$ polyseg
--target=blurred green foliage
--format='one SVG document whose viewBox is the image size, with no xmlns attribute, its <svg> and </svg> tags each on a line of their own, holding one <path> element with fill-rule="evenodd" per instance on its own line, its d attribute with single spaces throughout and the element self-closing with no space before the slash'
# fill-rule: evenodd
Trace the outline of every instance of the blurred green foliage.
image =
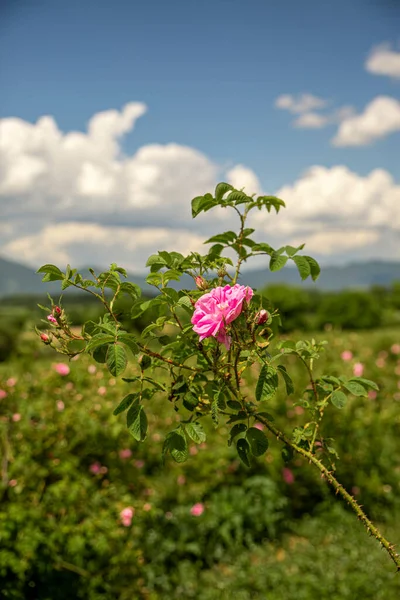
<svg viewBox="0 0 400 600">
<path fill-rule="evenodd" d="M 284 465 L 279 444 L 271 438 L 268 454 L 247 469 L 238 462 L 234 449 L 226 446 L 226 430 L 207 428 L 207 443 L 190 447 L 191 459 L 182 466 L 168 460 L 164 467 L 160 460 L 163 437 L 177 417 L 168 401 L 160 396 L 150 418 L 148 439 L 140 445 L 127 432 L 123 415 L 112 417 L 112 411 L 130 386 L 111 377 L 101 365 L 92 365 L 86 356 L 70 363 L 70 374 L 61 377 L 53 368 L 60 358 L 25 332 L 12 360 L 0 366 L 0 420 L 2 471 L 0 515 L 0 596 L 12 600 L 69 600 L 73 598 L 89 600 L 189 598 L 211 600 L 224 598 L 287 600 L 397 599 L 400 581 L 387 557 L 303 458 L 296 458 Z M 343 410 L 328 410 L 324 427 L 334 438 L 340 460 L 336 461 L 338 477 L 394 542 L 400 543 L 400 467 L 398 463 L 400 431 L 400 366 L 399 329 L 384 329 L 371 332 L 326 332 L 315 335 L 330 342 L 316 372 L 351 375 L 356 361 L 364 366 L 364 376 L 376 381 L 381 388 L 376 397 L 353 398 Z M 279 425 L 289 422 L 294 427 L 304 423 L 304 413 L 298 401 L 308 378 L 299 363 L 290 364 L 296 392 L 288 399 L 282 389 L 268 407 Z M 119 513 L 129 506 L 135 510 L 131 525 L 123 526 Z M 192 507 L 200 502 L 203 514 L 192 515 Z M 341 359 L 344 350 L 353 356 Z"/>
</svg>

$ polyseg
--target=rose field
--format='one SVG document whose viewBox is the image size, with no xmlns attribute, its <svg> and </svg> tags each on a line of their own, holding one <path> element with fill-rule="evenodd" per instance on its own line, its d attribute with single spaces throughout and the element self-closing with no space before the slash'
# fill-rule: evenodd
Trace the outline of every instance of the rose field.
<svg viewBox="0 0 400 600">
<path fill-rule="evenodd" d="M 369 538 L 361 524 L 321 477 L 302 457 L 283 462 L 280 445 L 268 431 L 269 450 L 261 458 L 252 458 L 249 469 L 241 463 L 233 446 L 227 445 L 227 427 L 222 419 L 216 428 L 211 420 L 203 422 L 207 439 L 190 440 L 187 462 L 175 463 L 169 455 L 162 461 L 161 451 L 166 433 L 180 417 L 164 394 L 153 395 L 147 439 L 142 443 L 135 441 L 126 428 L 126 415 L 112 415 L 124 395 L 135 390 L 138 383 L 127 383 L 110 375 L 105 366 L 84 355 L 70 361 L 42 344 L 30 326 L 25 326 L 11 355 L 0 366 L 1 497 L 0 512 L 0 596 L 5 599 L 66 600 L 194 598 L 200 600 L 234 599 L 307 600 L 398 599 L 400 584 L 396 570 L 375 539 Z M 390 540 L 400 545 L 400 343 L 400 329 L 390 327 L 372 330 L 344 331 L 336 330 L 289 334 L 293 340 L 302 335 L 330 342 L 315 371 L 365 377 L 378 383 L 379 391 L 370 390 L 367 397 L 350 396 L 344 408 L 328 407 L 323 425 L 333 439 L 331 459 L 338 478 Z M 305 425 L 306 414 L 299 398 L 307 382 L 303 366 L 290 355 L 281 359 L 291 370 L 295 391 L 289 400 L 281 386 L 266 408 L 283 428 Z M 131 360 L 124 376 L 134 378 L 139 370 Z M 246 376 L 249 387 L 259 374 L 256 366 Z M 163 382 L 162 370 L 156 376 Z M 199 410 L 208 411 L 207 403 Z"/>
</svg>

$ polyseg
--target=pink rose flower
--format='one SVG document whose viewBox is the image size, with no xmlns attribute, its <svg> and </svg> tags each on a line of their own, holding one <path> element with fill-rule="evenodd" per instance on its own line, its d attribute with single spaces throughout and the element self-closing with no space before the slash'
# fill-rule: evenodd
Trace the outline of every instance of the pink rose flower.
<svg viewBox="0 0 400 600">
<path fill-rule="evenodd" d="M 127 507 L 120 512 L 120 516 L 122 524 L 126 527 L 129 527 L 131 524 L 131 522 L 135 512 L 133 507 Z"/>
<path fill-rule="evenodd" d="M 219 343 L 223 343 L 229 350 L 231 340 L 226 331 L 226 326 L 236 319 L 242 311 L 244 301 L 249 303 L 253 295 L 253 291 L 250 287 L 237 284 L 233 286 L 217 287 L 202 296 L 195 304 L 195 310 L 191 320 L 194 330 L 200 337 L 200 341 L 211 336 L 216 337 Z"/>
<path fill-rule="evenodd" d="M 257 325 L 261 325 L 265 323 L 268 320 L 269 316 L 268 312 L 264 309 L 261 309 L 257 314 L 255 320 L 255 321 Z"/>
<path fill-rule="evenodd" d="M 195 503 L 190 510 L 191 515 L 197 517 L 202 515 L 204 511 L 204 505 L 201 503 Z"/>
<path fill-rule="evenodd" d="M 57 324 L 57 322 L 56 318 L 52 315 L 48 315 L 47 318 L 48 321 L 54 324 Z"/>
<path fill-rule="evenodd" d="M 364 366 L 362 363 L 358 362 L 354 364 L 353 368 L 353 372 L 354 376 L 358 377 L 362 377 L 364 370 Z"/>
<path fill-rule="evenodd" d="M 67 376 L 70 372 L 70 368 L 67 364 L 63 363 L 58 363 L 54 365 L 54 368 L 57 373 L 62 376 Z"/>
<path fill-rule="evenodd" d="M 0 389 L 0 400 L 1 400 L 7 397 L 8 395 L 6 391 L 2 389 Z"/>
<path fill-rule="evenodd" d="M 99 474 L 101 469 L 101 466 L 99 462 L 94 462 L 96 463 L 91 464 L 89 468 L 90 472 L 94 474 Z"/>
<path fill-rule="evenodd" d="M 341 356 L 342 360 L 346 361 L 350 361 L 353 357 L 352 351 L 346 350 L 342 352 Z"/>
<path fill-rule="evenodd" d="M 294 483 L 295 479 L 293 472 L 288 468 L 286 467 L 282 469 L 282 475 L 284 480 L 286 484 L 291 485 Z"/>
<path fill-rule="evenodd" d="M 127 449 L 121 449 L 119 452 L 119 457 L 122 459 L 128 459 L 132 456 L 132 452 L 129 448 Z"/>
<path fill-rule="evenodd" d="M 19 422 L 21 419 L 21 415 L 22 414 L 16 413 L 12 415 L 12 420 L 15 422 Z"/>
</svg>

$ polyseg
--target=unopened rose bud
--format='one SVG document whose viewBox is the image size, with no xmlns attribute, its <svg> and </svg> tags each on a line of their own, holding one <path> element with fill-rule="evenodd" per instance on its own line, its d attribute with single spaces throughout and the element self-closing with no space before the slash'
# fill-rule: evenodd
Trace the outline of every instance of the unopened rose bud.
<svg viewBox="0 0 400 600">
<path fill-rule="evenodd" d="M 208 289 L 209 285 L 207 281 L 202 277 L 200 276 L 196 276 L 195 278 L 195 282 L 198 289 L 204 291 Z"/>
<path fill-rule="evenodd" d="M 255 321 L 257 325 L 261 325 L 265 323 L 268 320 L 269 316 L 268 312 L 264 309 L 261 309 L 257 314 L 255 320 Z"/>
<path fill-rule="evenodd" d="M 48 335 L 44 333 L 43 333 L 40 335 L 40 339 L 45 343 L 49 343 L 50 341 L 50 339 Z"/>
<path fill-rule="evenodd" d="M 53 310 L 54 313 L 58 315 L 61 315 L 62 311 L 60 307 L 59 306 L 55 306 Z"/>
<path fill-rule="evenodd" d="M 219 278 L 222 278 L 226 276 L 227 274 L 226 268 L 222 267 L 218 270 L 217 274 Z"/>
</svg>

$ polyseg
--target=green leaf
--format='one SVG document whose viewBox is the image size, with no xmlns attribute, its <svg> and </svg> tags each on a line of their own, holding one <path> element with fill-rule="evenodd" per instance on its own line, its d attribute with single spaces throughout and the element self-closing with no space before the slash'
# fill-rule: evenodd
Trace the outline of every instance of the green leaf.
<svg viewBox="0 0 400 600">
<path fill-rule="evenodd" d="M 336 390 L 332 393 L 331 398 L 331 403 L 335 406 L 340 409 L 344 407 L 347 402 L 347 397 L 343 392 L 339 390 Z"/>
<path fill-rule="evenodd" d="M 218 183 L 215 189 L 215 200 L 219 203 L 222 199 L 226 192 L 230 191 L 234 189 L 233 186 L 227 183 L 223 182 L 219 183 Z"/>
<path fill-rule="evenodd" d="M 114 343 L 109 346 L 107 353 L 106 362 L 109 371 L 112 375 L 116 377 L 123 373 L 127 365 L 127 358 L 126 353 L 123 347 Z"/>
<path fill-rule="evenodd" d="M 294 391 L 294 387 L 293 382 L 290 376 L 287 372 L 285 367 L 282 365 L 278 365 L 278 369 L 285 382 L 287 394 L 288 395 L 292 394 Z"/>
<path fill-rule="evenodd" d="M 304 280 L 311 274 L 311 267 L 308 261 L 305 257 L 301 256 L 293 256 L 292 259 L 295 263 L 298 269 L 301 279 Z"/>
<path fill-rule="evenodd" d="M 45 282 L 58 280 L 62 280 L 65 278 L 65 274 L 56 266 L 51 264 L 46 264 L 38 269 L 37 273 L 45 273 L 44 277 L 42 278 L 42 282 Z"/>
<path fill-rule="evenodd" d="M 294 247 L 290 245 L 286 245 L 285 248 L 286 253 L 289 257 L 293 257 L 298 251 L 304 248 L 305 244 L 301 244 L 300 246 L 296 247 Z"/>
<path fill-rule="evenodd" d="M 144 354 L 139 358 L 139 365 L 142 371 L 146 370 L 147 369 L 151 366 L 152 362 L 150 357 Z"/>
<path fill-rule="evenodd" d="M 186 424 L 185 428 L 186 432 L 191 439 L 196 443 L 201 443 L 206 441 L 206 435 L 201 424 L 199 423 L 194 422 Z"/>
<path fill-rule="evenodd" d="M 166 438 L 163 447 L 163 457 L 168 451 L 176 462 L 181 463 L 186 461 L 188 457 L 188 451 L 187 442 L 185 437 L 180 430 L 176 430 L 169 433 Z"/>
<path fill-rule="evenodd" d="M 101 346 L 96 348 L 93 352 L 92 356 L 95 361 L 100 364 L 102 364 L 106 363 L 107 353 L 108 349 L 108 345 L 103 345 Z"/>
<path fill-rule="evenodd" d="M 355 381 L 356 381 L 365 387 L 369 389 L 372 389 L 376 391 L 379 391 L 379 389 L 378 385 L 374 382 L 368 379 L 362 378 L 363 377 L 359 377 L 355 379 L 354 380 Z M 350 381 L 354 381 L 353 380 L 352 378 Z"/>
<path fill-rule="evenodd" d="M 246 438 L 249 443 L 250 449 L 254 456 L 258 457 L 265 453 L 268 448 L 268 440 L 264 432 L 254 427 L 252 427 L 247 430 L 246 434 Z"/>
<path fill-rule="evenodd" d="M 238 401 L 228 400 L 226 404 L 227 404 L 227 406 L 233 410 L 238 410 L 238 411 L 242 410 L 242 406 Z"/>
<path fill-rule="evenodd" d="M 137 393 L 133 393 L 126 396 L 125 396 L 118 406 L 114 409 L 113 414 L 115 416 L 127 410 L 138 395 Z"/>
<path fill-rule="evenodd" d="M 263 252 L 269 255 L 271 255 L 275 252 L 274 250 L 269 244 L 265 243 L 259 243 L 254 245 L 252 249 L 253 252 L 257 251 L 258 252 Z"/>
<path fill-rule="evenodd" d="M 86 352 L 90 352 L 101 346 L 115 342 L 115 336 L 114 336 L 110 334 L 99 333 L 95 335 L 89 340 L 89 341 L 86 346 Z"/>
<path fill-rule="evenodd" d="M 248 467 L 250 467 L 250 464 L 248 456 L 250 452 L 250 448 L 249 444 L 247 440 L 241 437 L 238 441 L 236 446 L 239 457 L 244 464 Z"/>
<path fill-rule="evenodd" d="M 135 336 L 132 334 L 122 332 L 118 334 L 118 341 L 121 342 L 127 346 L 131 351 L 134 355 L 138 354 L 139 350 Z"/>
<path fill-rule="evenodd" d="M 288 257 L 281 254 L 278 254 L 277 251 L 274 251 L 270 259 L 269 267 L 272 272 L 278 271 L 286 265 L 288 258 Z"/>
<path fill-rule="evenodd" d="M 241 191 L 235 190 L 233 190 L 227 197 L 227 201 L 232 202 L 234 202 L 236 206 L 237 205 L 252 201 L 252 198 L 248 196 L 248 195 Z"/>
<path fill-rule="evenodd" d="M 136 284 L 129 282 L 122 282 L 120 287 L 120 291 L 131 296 L 134 300 L 138 299 L 141 295 L 141 288 Z"/>
<path fill-rule="evenodd" d="M 146 414 L 142 405 L 141 406 L 137 399 L 128 411 L 127 416 L 127 426 L 130 433 L 137 441 L 142 441 L 146 438 L 147 432 L 148 423 Z"/>
<path fill-rule="evenodd" d="M 352 394 L 355 396 L 365 397 L 369 394 L 368 393 L 363 385 L 354 380 L 350 380 L 346 383 L 344 383 L 344 387 Z"/>
<path fill-rule="evenodd" d="M 263 365 L 257 382 L 256 389 L 256 400 L 259 401 L 269 399 L 275 392 L 278 386 L 278 378 L 276 370 L 272 366 Z"/>
<path fill-rule="evenodd" d="M 321 270 L 319 265 L 317 261 L 313 258 L 309 256 L 304 256 L 304 257 L 308 262 L 310 266 L 311 276 L 314 282 L 317 279 L 319 275 Z"/>
<path fill-rule="evenodd" d="M 247 430 L 247 426 L 243 423 L 236 423 L 232 428 L 230 432 L 230 437 L 228 441 L 228 446 L 231 446 L 232 443 L 235 438 L 236 437 Z"/>
<path fill-rule="evenodd" d="M 293 458 L 294 454 L 293 450 L 290 446 L 286 446 L 282 448 L 281 454 L 283 459 L 285 463 L 287 463 Z"/>
<path fill-rule="evenodd" d="M 217 204 L 212 195 L 208 193 L 203 196 L 200 196 L 193 199 L 191 204 L 192 208 L 192 217 L 194 218 L 202 211 L 206 212 L 207 211 Z"/>
<path fill-rule="evenodd" d="M 232 231 L 228 231 L 223 233 L 213 236 L 204 242 L 205 243 L 221 243 L 225 244 L 233 242 L 237 239 L 237 234 Z"/>
</svg>

